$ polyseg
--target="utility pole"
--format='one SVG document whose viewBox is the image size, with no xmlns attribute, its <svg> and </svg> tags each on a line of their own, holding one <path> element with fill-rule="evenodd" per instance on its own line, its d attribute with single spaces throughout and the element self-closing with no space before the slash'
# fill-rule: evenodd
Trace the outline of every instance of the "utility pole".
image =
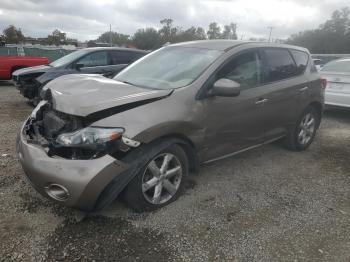
<svg viewBox="0 0 350 262">
<path fill-rule="evenodd" d="M 110 34 L 109 35 L 110 45 L 112 48 L 112 36 L 111 23 L 110 26 Z"/>
<path fill-rule="evenodd" d="M 269 43 L 271 39 L 272 29 L 273 31 L 274 27 L 270 26 L 267 28 L 271 31 L 269 31 L 269 36 L 268 41 Z"/>
</svg>

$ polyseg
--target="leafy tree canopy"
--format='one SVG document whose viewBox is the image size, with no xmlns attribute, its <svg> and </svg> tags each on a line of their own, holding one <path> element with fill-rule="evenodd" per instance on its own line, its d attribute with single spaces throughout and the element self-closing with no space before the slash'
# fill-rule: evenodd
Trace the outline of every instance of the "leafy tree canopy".
<svg viewBox="0 0 350 262">
<path fill-rule="evenodd" d="M 118 32 L 111 32 L 107 31 L 109 32 L 103 32 L 105 33 L 101 34 L 97 40 L 99 42 L 106 43 L 110 43 L 110 37 L 111 39 L 112 45 L 123 46 L 127 45 L 129 42 L 129 35 L 117 33 Z"/>
<path fill-rule="evenodd" d="M 320 25 L 318 29 L 303 31 L 293 35 L 287 40 L 287 43 L 293 44 L 305 47 L 309 49 L 313 53 L 350 53 L 350 9 L 346 7 L 339 10 L 334 11 L 330 19 L 325 22 L 326 23 Z"/>
<path fill-rule="evenodd" d="M 24 41 L 24 36 L 22 33 L 20 28 L 17 29 L 14 25 L 9 25 L 8 27 L 3 30 L 3 32 L 6 43 L 12 44 L 16 44 L 21 43 Z"/>
</svg>

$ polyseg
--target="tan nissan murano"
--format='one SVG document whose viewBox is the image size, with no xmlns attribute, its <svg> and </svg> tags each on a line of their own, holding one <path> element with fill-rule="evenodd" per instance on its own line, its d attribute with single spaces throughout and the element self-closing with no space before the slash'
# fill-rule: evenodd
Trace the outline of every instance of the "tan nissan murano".
<svg viewBox="0 0 350 262">
<path fill-rule="evenodd" d="M 322 117 L 325 83 L 320 77 L 307 50 L 299 47 L 286 45 L 225 40 L 205 40 L 170 45 L 150 53 L 129 66 L 112 79 L 96 75 L 70 75 L 59 77 L 48 84 L 43 99 L 25 122 L 18 138 L 17 147 L 20 161 L 31 184 L 43 195 L 64 205 L 88 211 L 100 209 L 113 201 L 119 194 L 136 210 L 152 210 L 168 204 L 176 199 L 181 194 L 187 176 L 197 170 L 199 165 L 233 155 L 279 139 L 283 140 L 289 149 L 299 151 L 306 149 L 312 142 Z"/>
</svg>

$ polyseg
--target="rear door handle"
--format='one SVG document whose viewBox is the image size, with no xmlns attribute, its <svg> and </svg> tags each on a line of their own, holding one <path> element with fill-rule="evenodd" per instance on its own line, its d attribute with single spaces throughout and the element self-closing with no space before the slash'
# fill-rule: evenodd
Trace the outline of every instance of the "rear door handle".
<svg viewBox="0 0 350 262">
<path fill-rule="evenodd" d="M 306 86 L 298 90 L 301 92 L 305 92 L 304 91 L 308 90 L 308 87 Z"/>
<path fill-rule="evenodd" d="M 264 105 L 267 101 L 268 103 L 268 99 L 260 99 L 256 101 L 255 104 L 256 105 Z"/>
</svg>

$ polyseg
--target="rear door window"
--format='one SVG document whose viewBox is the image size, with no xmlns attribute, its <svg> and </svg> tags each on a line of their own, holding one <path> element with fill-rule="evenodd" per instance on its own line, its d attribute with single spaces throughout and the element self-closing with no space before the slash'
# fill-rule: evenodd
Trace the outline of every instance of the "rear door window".
<svg viewBox="0 0 350 262">
<path fill-rule="evenodd" d="M 281 80 L 289 78 L 297 75 L 297 70 L 296 66 L 292 57 L 287 49 L 279 48 L 268 48 L 264 50 L 267 62 L 267 82 L 272 82 Z"/>
<path fill-rule="evenodd" d="M 296 50 L 290 50 L 290 51 L 292 54 L 296 64 L 297 68 L 297 73 L 299 74 L 303 74 L 306 68 L 308 62 L 309 56 L 308 54 L 302 51 Z"/>
<path fill-rule="evenodd" d="M 142 56 L 140 53 L 125 51 L 112 51 L 110 52 L 111 60 L 111 64 L 115 65 L 120 64 L 129 64 L 136 60 Z"/>
<path fill-rule="evenodd" d="M 99 52 L 94 52 L 85 56 L 76 62 L 78 64 L 82 64 L 84 68 L 85 67 L 104 66 L 108 65 L 108 56 L 107 51 L 97 51 Z"/>
<path fill-rule="evenodd" d="M 235 57 L 222 68 L 217 74 L 216 79 L 225 78 L 238 82 L 241 86 L 241 89 L 246 89 L 258 86 L 259 84 L 263 83 L 263 78 L 262 63 L 259 55 L 257 51 L 248 51 Z"/>
</svg>

